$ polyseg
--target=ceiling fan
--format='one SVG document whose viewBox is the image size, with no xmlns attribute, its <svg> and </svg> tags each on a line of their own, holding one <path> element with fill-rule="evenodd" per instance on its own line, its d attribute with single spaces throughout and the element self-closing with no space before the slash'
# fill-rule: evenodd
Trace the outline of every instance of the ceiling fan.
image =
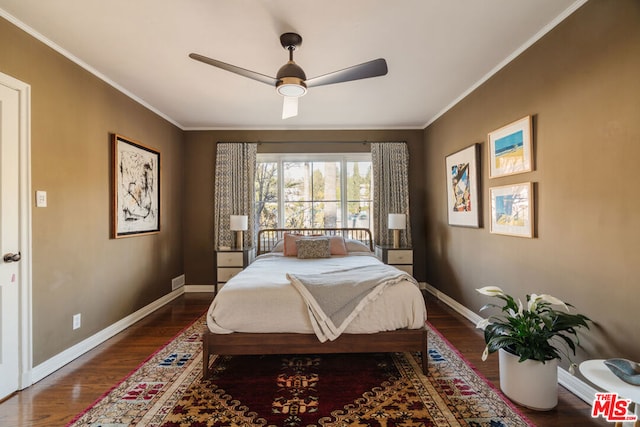
<svg viewBox="0 0 640 427">
<path fill-rule="evenodd" d="M 293 52 L 302 44 L 302 37 L 295 33 L 288 32 L 281 35 L 280 40 L 281 46 L 289 52 L 289 61 L 279 69 L 275 77 L 268 76 L 260 73 L 229 64 L 195 53 L 188 54 L 190 58 L 275 87 L 277 92 L 284 97 L 282 119 L 298 115 L 298 98 L 306 94 L 309 87 L 319 86 L 351 81 L 386 75 L 388 70 L 385 59 L 381 58 L 370 61 L 309 79 L 308 80 L 302 68 L 293 61 Z"/>
</svg>

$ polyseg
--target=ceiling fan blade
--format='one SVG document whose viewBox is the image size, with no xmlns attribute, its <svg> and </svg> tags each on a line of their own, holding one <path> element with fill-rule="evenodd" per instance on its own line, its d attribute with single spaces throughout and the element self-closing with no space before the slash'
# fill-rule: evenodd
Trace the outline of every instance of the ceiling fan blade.
<svg viewBox="0 0 640 427">
<path fill-rule="evenodd" d="M 385 59 L 381 58 L 357 65 L 348 68 L 323 75 L 306 80 L 307 87 L 326 85 L 380 76 L 386 75 L 388 70 Z"/>
<path fill-rule="evenodd" d="M 249 78 L 272 86 L 275 86 L 278 81 L 276 78 L 272 77 L 223 62 L 194 53 L 190 53 L 189 57 L 193 59 L 224 70 Z"/>
<path fill-rule="evenodd" d="M 283 106 L 282 119 L 286 119 L 292 117 L 297 116 L 298 112 L 298 97 L 292 97 L 284 96 Z"/>
</svg>

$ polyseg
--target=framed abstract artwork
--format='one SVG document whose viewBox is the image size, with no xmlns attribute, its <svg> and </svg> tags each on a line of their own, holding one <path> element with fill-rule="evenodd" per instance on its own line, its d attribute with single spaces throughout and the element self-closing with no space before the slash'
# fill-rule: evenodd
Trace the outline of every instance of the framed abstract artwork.
<svg viewBox="0 0 640 427">
<path fill-rule="evenodd" d="M 480 189 L 479 181 L 480 177 L 479 168 L 480 144 L 473 144 L 473 145 L 450 155 L 446 157 L 446 175 L 447 199 L 448 225 L 459 226 L 473 227 L 477 228 L 481 226 L 481 198 L 479 193 Z"/>
<path fill-rule="evenodd" d="M 113 219 L 112 234 L 114 238 L 128 237 L 146 234 L 156 233 L 160 231 L 160 153 L 133 140 L 114 134 L 112 138 L 112 165 Z"/>
<path fill-rule="evenodd" d="M 533 215 L 534 209 L 533 190 L 533 186 L 531 182 L 509 185 L 490 188 L 491 218 L 491 223 L 490 232 L 492 233 L 531 238 L 533 237 Z"/>
<path fill-rule="evenodd" d="M 530 115 L 509 124 L 488 134 L 489 164 L 489 177 L 493 178 L 532 171 L 533 169 L 532 152 L 532 119 Z"/>
</svg>

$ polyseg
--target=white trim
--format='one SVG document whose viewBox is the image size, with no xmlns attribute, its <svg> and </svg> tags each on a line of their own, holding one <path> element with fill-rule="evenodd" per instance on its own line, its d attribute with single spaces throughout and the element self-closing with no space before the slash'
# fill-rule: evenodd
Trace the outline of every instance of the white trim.
<svg viewBox="0 0 640 427">
<path fill-rule="evenodd" d="M 31 188 L 31 86 L 23 82 L 19 90 L 20 96 L 20 179 L 19 189 L 21 225 L 20 234 L 20 247 L 25 249 L 26 253 L 22 260 L 20 273 L 21 277 L 20 317 L 21 341 L 20 347 L 21 361 L 21 367 L 20 388 L 31 386 L 31 370 L 33 362 L 32 323 L 32 221 Z"/>
<path fill-rule="evenodd" d="M 480 79 L 429 120 L 424 126 L 424 129 L 434 122 L 461 101 L 496 74 L 500 70 L 529 48 L 584 4 L 589 0 L 577 0 L 553 20 L 545 26 L 522 45 L 508 56 Z"/>
<path fill-rule="evenodd" d="M 425 289 L 430 293 L 443 302 L 455 311 L 460 314 L 471 322 L 475 325 L 484 318 L 474 312 L 438 290 L 429 284 L 425 282 Z"/>
<path fill-rule="evenodd" d="M 571 374 L 563 368 L 558 367 L 558 382 L 573 394 L 588 404 L 592 404 L 597 390 L 575 376 Z M 421 287 L 430 293 L 467 319 L 475 325 L 484 318 L 474 312 L 427 283 L 421 283 Z"/>
<path fill-rule="evenodd" d="M 173 300 L 184 293 L 184 287 L 181 287 L 115 323 L 90 337 L 56 355 L 48 360 L 33 368 L 31 376 L 34 383 L 46 377 L 107 340 Z"/>
<path fill-rule="evenodd" d="M 353 162 L 371 162 L 371 151 L 366 152 L 355 152 L 333 153 L 305 153 L 301 152 L 295 153 L 256 153 L 256 160 L 259 162 L 277 162 L 281 161 L 286 162 L 303 162 L 310 161 L 314 162 L 331 161 L 344 161 L 342 160 Z M 338 143 L 343 141 L 334 141 Z"/>
<path fill-rule="evenodd" d="M 591 405 L 595 398 L 595 393 L 599 391 L 597 390 L 564 369 L 558 368 L 558 383 L 563 386 L 572 393 L 585 402 Z"/>
<path fill-rule="evenodd" d="M 71 53 L 12 15 L 0 8 L 0 17 L 4 18 L 30 35 L 71 61 L 124 94 L 130 98 L 182 130 L 186 130 L 181 125 L 171 118 L 145 101 L 112 80 L 100 72 Z"/>
<path fill-rule="evenodd" d="M 329 131 L 333 130 L 338 131 L 361 131 L 373 131 L 377 130 L 386 131 L 392 130 L 396 131 L 409 130 L 424 130 L 424 125 L 406 126 L 391 126 L 355 125 L 351 126 L 339 125 L 329 125 L 325 127 L 318 127 L 318 125 L 313 125 L 309 127 L 304 126 L 298 127 L 295 130 L 314 131 Z M 183 131 L 236 131 L 240 130 L 245 131 L 253 131 L 251 130 L 264 131 L 292 130 L 292 127 L 280 126 L 249 126 L 237 127 L 195 126 L 182 128 Z"/>
<path fill-rule="evenodd" d="M 31 98 L 30 85 L 10 76 L 0 72 L 0 84 L 15 90 L 19 97 L 19 135 L 18 139 L 19 161 L 18 193 L 19 201 L 19 245 L 22 257 L 18 266 L 19 270 L 19 346 L 18 350 L 19 356 L 19 388 L 23 389 L 31 385 L 32 349 L 32 299 L 31 295 L 32 285 L 32 240 L 31 235 L 32 231 L 31 190 L 31 115 L 30 102 Z"/>
<path fill-rule="evenodd" d="M 184 286 L 185 293 L 209 293 L 213 296 L 211 297 L 213 298 L 215 291 L 215 285 L 188 285 Z"/>
</svg>

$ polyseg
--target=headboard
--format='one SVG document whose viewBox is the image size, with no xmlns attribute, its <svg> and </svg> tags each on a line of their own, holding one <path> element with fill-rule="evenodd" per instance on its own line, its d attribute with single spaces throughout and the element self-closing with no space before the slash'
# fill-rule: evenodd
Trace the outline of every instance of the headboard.
<svg viewBox="0 0 640 427">
<path fill-rule="evenodd" d="M 284 238 L 284 233 L 292 233 L 306 235 L 314 235 L 321 234 L 331 236 L 336 235 L 341 236 L 346 239 L 358 240 L 368 246 L 372 252 L 374 251 L 373 242 L 370 230 L 365 228 L 292 228 L 288 229 L 280 228 L 274 229 L 265 229 L 259 230 L 257 238 L 257 251 L 256 255 L 260 255 L 271 251 L 280 240 Z"/>
</svg>

